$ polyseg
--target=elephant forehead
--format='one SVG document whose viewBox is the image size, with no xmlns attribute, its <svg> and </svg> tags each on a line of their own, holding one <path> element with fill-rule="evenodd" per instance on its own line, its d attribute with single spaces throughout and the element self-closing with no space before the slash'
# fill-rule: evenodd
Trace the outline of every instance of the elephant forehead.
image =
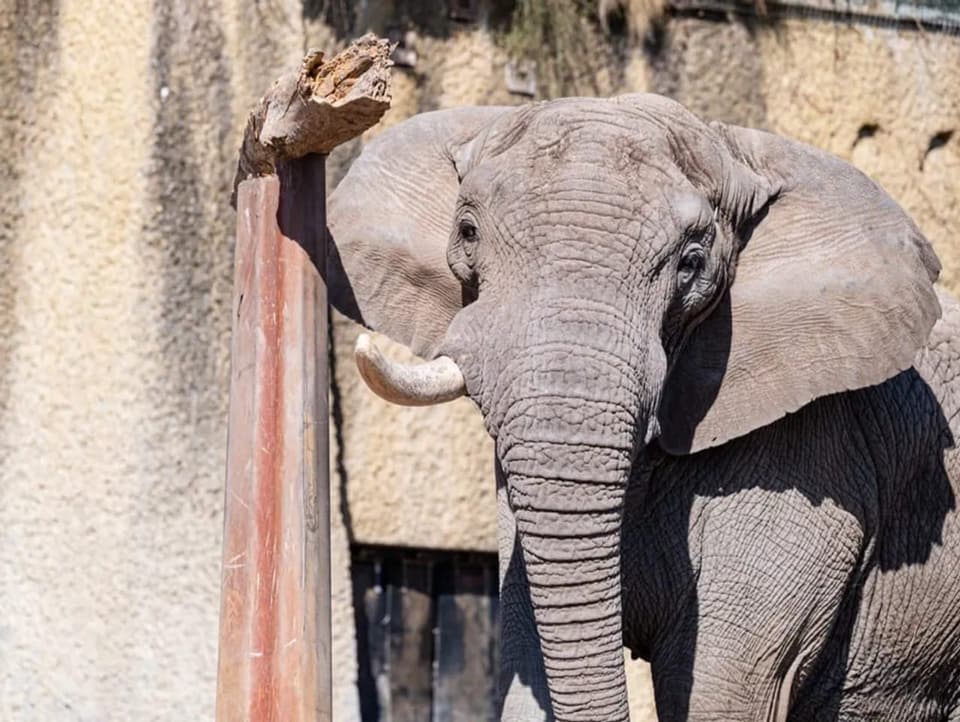
<svg viewBox="0 0 960 722">
<path fill-rule="evenodd" d="M 657 116 L 638 114 L 623 105 L 596 98 L 567 98 L 532 105 L 504 119 L 488 137 L 484 151 L 487 159 L 516 154 L 559 159 L 585 150 L 597 157 L 618 157 L 629 158 L 631 164 L 653 156 L 668 156 L 670 152 L 667 127 Z"/>
<path fill-rule="evenodd" d="M 511 246 L 539 249 L 540 254 L 570 256 L 602 265 L 623 254 L 630 260 L 667 251 L 683 235 L 684 229 L 712 218 L 712 211 L 706 199 L 683 178 L 673 181 L 662 174 L 628 178 L 599 163 L 596 168 L 571 163 L 551 174 L 507 173 L 498 176 L 484 173 L 473 178 L 462 194 L 461 205 L 484 209 L 480 216 L 493 223 Z"/>
<path fill-rule="evenodd" d="M 485 147 L 482 161 L 467 174 L 461 187 L 461 202 L 486 207 L 494 218 L 509 222 L 513 233 L 523 227 L 539 226 L 542 233 L 552 224 L 586 233 L 592 230 L 612 230 L 618 235 L 672 237 L 678 226 L 697 220 L 710 207 L 673 160 L 662 124 L 645 122 L 645 117 L 603 99 L 566 99 L 536 105 L 510 120 L 518 125 L 509 132 L 500 127 L 495 148 Z"/>
<path fill-rule="evenodd" d="M 568 130 L 531 136 L 529 141 L 515 145 L 510 151 L 489 159 L 475 167 L 463 180 L 461 197 L 484 201 L 520 201 L 526 204 L 537 198 L 558 198 L 573 202 L 587 196 L 609 204 L 605 214 L 616 215 L 617 208 L 627 211 L 667 202 L 675 196 L 689 196 L 695 188 L 669 156 L 638 135 L 609 129 L 595 132 L 572 132 Z"/>
</svg>

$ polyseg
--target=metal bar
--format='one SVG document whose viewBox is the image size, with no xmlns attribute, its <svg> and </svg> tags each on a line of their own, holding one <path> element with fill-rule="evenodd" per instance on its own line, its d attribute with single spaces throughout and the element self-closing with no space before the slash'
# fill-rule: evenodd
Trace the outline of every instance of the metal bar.
<svg viewBox="0 0 960 722">
<path fill-rule="evenodd" d="M 735 0 L 670 0 L 667 5 L 667 13 L 672 17 L 692 17 L 725 21 L 732 15 L 769 20 L 773 19 L 794 18 L 858 25 L 907 31 L 920 31 L 955 35 L 960 34 L 960 13 L 945 6 L 937 8 L 914 3 L 900 3 L 890 0 L 870 3 L 829 0 L 765 0 L 762 11 L 759 3 Z"/>
<path fill-rule="evenodd" d="M 219 722 L 327 722 L 331 721 L 330 596 L 327 373 L 327 329 L 325 269 L 325 216 L 324 155 L 309 155 L 278 168 L 278 175 L 243 181 L 238 188 L 228 453 L 225 504 L 219 662 L 216 717 Z"/>
</svg>

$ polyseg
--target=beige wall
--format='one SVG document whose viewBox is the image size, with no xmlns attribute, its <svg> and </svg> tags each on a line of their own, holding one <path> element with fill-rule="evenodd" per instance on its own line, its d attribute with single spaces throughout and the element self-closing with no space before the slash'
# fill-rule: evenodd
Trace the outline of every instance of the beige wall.
<svg viewBox="0 0 960 722">
<path fill-rule="evenodd" d="M 211 719 L 215 677 L 233 215 L 227 200 L 244 112 L 280 71 L 295 65 L 307 44 L 330 47 L 344 38 L 309 3 L 244 0 L 106 3 L 72 0 L 20 3 L 0 2 L 0 120 L 5 152 L 0 155 L 0 523 L 0 720 Z M 780 130 L 849 158 L 877 179 L 916 217 L 941 253 L 949 286 L 960 281 L 960 134 L 926 154 L 931 138 L 960 124 L 960 39 L 939 34 L 860 28 L 794 20 L 756 27 L 687 19 L 668 23 L 657 52 L 606 50 L 592 58 L 592 86 L 602 93 L 647 89 L 669 93 L 707 116 Z M 359 385 L 350 358 L 354 327 L 338 318 L 335 336 L 345 476 L 333 476 L 337 721 L 356 719 L 355 664 L 347 557 L 348 541 L 491 550 L 495 548 L 491 450 L 479 419 L 467 402 L 429 410 L 407 410 L 384 406 Z M 503 88 L 503 54 L 483 24 L 455 24 L 431 9 L 416 17 L 418 66 L 396 71 L 396 100 L 384 126 L 422 110 L 468 103 L 520 102 Z M 401 9 L 381 0 L 353 30 L 385 30 Z M 329 164 L 334 181 L 359 149 L 360 141 L 339 149 Z M 649 704 L 641 683 L 631 688 L 637 708 Z M 857 141 L 860 128 L 876 125 L 875 134 Z"/>
<path fill-rule="evenodd" d="M 61 2 L 4 2 L 0 19 L 0 74 L 4 175 L 0 183 L 0 231 L 3 252 L 0 455 L 0 720 L 188 720 L 211 718 L 215 672 L 233 217 L 228 202 L 237 135 L 245 111 L 275 74 L 299 61 L 303 45 L 299 5 L 273 2 L 260 18 L 253 2 Z"/>
<path fill-rule="evenodd" d="M 951 290 L 960 291 L 960 99 L 960 36 L 911 30 L 893 30 L 810 21 L 789 20 L 748 30 L 745 26 L 688 21 L 671 23 L 666 33 L 664 51 L 650 76 L 650 88 L 672 95 L 706 117 L 771 129 L 820 147 L 850 161 L 881 184 L 913 216 L 935 246 L 945 267 L 941 279 Z M 955 130 L 947 144 L 926 152 L 936 135 Z M 861 130 L 876 126 L 873 134 L 858 139 Z"/>
</svg>

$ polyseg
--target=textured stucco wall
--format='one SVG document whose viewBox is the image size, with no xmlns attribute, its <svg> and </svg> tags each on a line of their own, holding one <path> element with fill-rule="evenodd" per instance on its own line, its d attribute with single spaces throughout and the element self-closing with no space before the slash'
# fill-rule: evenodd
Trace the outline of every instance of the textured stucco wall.
<svg viewBox="0 0 960 722">
<path fill-rule="evenodd" d="M 851 162 L 876 180 L 912 215 L 935 246 L 945 268 L 940 280 L 952 291 L 960 290 L 960 36 L 794 19 L 752 26 L 687 19 L 670 22 L 662 40 L 662 47 L 651 65 L 649 89 L 673 96 L 705 117 L 774 130 L 827 150 Z"/>
<path fill-rule="evenodd" d="M 0 721 L 212 719 L 215 672 L 233 224 L 229 192 L 240 126 L 245 112 L 277 73 L 300 60 L 303 44 L 299 3 L 213 2 L 62 2 L 5 2 L 0 10 L 0 74 L 4 175 L 0 185 L 2 251 L 0 471 Z"/>
<path fill-rule="evenodd" d="M 477 23 L 453 23 L 431 3 L 374 1 L 348 31 L 332 10 L 350 3 L 239 0 L 105 3 L 68 0 L 0 1 L 0 126 L 6 149 L 0 156 L 0 713 L 0 720 L 212 719 L 216 650 L 233 221 L 227 198 L 244 113 L 277 74 L 297 63 L 306 44 L 330 48 L 351 35 L 398 26 L 414 30 L 418 66 L 395 71 L 395 105 L 377 131 L 419 111 L 471 103 L 517 103 L 504 87 L 504 56 L 484 22 L 484 3 Z M 673 95 L 706 116 L 780 130 L 849 158 L 881 182 L 915 217 L 938 247 L 948 285 L 960 289 L 960 132 L 928 152 L 932 141 L 960 125 L 960 38 L 792 20 L 764 25 L 674 19 L 646 50 L 604 51 L 588 59 L 597 93 L 649 89 Z M 397 409 L 378 402 L 358 382 L 349 353 L 357 329 L 337 318 L 335 340 L 340 452 L 333 448 L 335 705 L 339 722 L 358 718 L 347 546 L 350 541 L 472 549 L 495 549 L 491 449 L 468 401 L 428 410 Z M 635 719 L 650 719 L 644 666 L 631 663 Z M 359 140 L 338 150 L 328 164 L 334 182 L 363 145 Z"/>
</svg>

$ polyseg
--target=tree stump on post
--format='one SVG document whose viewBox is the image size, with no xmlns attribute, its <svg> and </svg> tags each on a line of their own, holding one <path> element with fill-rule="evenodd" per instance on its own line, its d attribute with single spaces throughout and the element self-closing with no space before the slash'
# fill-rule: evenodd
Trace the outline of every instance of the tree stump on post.
<svg viewBox="0 0 960 722">
<path fill-rule="evenodd" d="M 299 70 L 278 80 L 252 113 L 247 124 L 235 182 L 237 216 L 230 399 L 216 714 L 218 722 L 330 722 L 331 708 L 327 322 L 325 184 L 325 154 L 375 124 L 389 106 L 389 43 L 367 34 L 326 63 L 321 52 L 308 52 Z"/>
</svg>

